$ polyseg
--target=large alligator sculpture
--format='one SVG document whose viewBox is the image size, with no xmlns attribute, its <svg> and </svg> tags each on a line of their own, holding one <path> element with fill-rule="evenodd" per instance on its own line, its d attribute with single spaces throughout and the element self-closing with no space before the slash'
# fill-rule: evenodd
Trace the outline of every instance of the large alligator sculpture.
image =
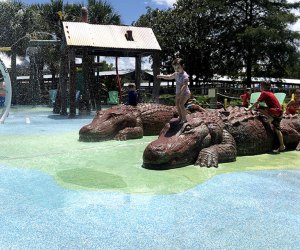
<svg viewBox="0 0 300 250">
<path fill-rule="evenodd" d="M 134 139 L 141 138 L 145 135 L 158 135 L 162 129 L 173 117 L 177 116 L 176 107 L 157 104 L 140 104 L 135 107 L 127 105 L 118 105 L 103 111 L 98 111 L 91 123 L 82 127 L 79 132 L 79 141 L 102 141 L 115 139 L 120 140 Z"/>
<path fill-rule="evenodd" d="M 192 164 L 208 167 L 217 167 L 218 163 L 235 161 L 236 156 L 260 154 L 270 152 L 274 147 L 278 147 L 278 142 L 272 126 L 263 120 L 257 111 L 246 111 L 242 108 L 236 107 L 228 107 L 227 117 L 218 110 L 210 112 L 198 113 L 194 113 L 187 116 L 188 122 L 182 125 L 172 121 L 167 124 L 161 132 L 158 139 L 152 142 L 146 147 L 143 157 L 143 167 L 151 169 L 166 169 L 185 166 Z M 285 116 L 281 122 L 281 129 L 287 149 L 295 149 L 300 150 L 300 116 Z"/>
</svg>

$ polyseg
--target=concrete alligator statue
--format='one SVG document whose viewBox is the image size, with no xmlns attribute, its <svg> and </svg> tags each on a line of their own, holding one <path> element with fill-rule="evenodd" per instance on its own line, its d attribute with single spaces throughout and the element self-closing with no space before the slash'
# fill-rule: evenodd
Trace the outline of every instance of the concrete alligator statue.
<svg viewBox="0 0 300 250">
<path fill-rule="evenodd" d="M 120 140 L 134 139 L 141 138 L 145 135 L 158 135 L 162 129 L 172 118 L 177 116 L 176 107 L 157 104 L 140 104 L 135 107 L 127 105 L 118 105 L 103 111 L 98 111 L 91 123 L 82 127 L 79 132 L 79 141 L 102 141 L 115 139 Z"/>
<path fill-rule="evenodd" d="M 187 116 L 188 122 L 182 125 L 172 121 L 166 124 L 160 134 L 158 139 L 150 143 L 144 151 L 143 158 L 143 167 L 150 169 L 157 169 L 159 170 L 185 166 L 192 164 L 199 165 L 202 167 L 217 167 L 219 163 L 235 161 L 236 156 L 260 154 L 270 152 L 278 143 L 277 138 L 272 126 L 264 121 L 257 111 L 246 111 L 242 108 L 236 107 L 228 107 L 227 117 L 218 110 L 210 112 L 198 113 L 194 113 Z M 300 116 L 286 116 L 282 119 L 281 126 L 285 144 L 287 149 L 293 149 L 300 150 Z"/>
</svg>

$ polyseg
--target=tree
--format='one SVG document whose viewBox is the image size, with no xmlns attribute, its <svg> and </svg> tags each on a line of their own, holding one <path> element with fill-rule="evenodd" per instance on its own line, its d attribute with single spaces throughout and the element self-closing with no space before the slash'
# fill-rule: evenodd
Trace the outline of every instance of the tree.
<svg viewBox="0 0 300 250">
<path fill-rule="evenodd" d="M 135 25 L 151 27 L 156 35 L 163 50 L 162 57 L 165 62 L 171 59 L 176 51 L 180 52 L 181 56 L 185 59 L 187 68 L 190 74 L 207 80 L 214 75 L 245 76 L 249 84 L 253 73 L 257 76 L 280 77 L 285 76 L 287 67 L 296 62 L 299 34 L 288 29 L 288 25 L 292 24 L 297 21 L 297 16 L 290 11 L 299 8 L 299 2 L 291 4 L 284 0 L 271 1 L 261 0 L 179 0 L 174 4 L 174 8 L 163 11 L 148 9 L 147 13 L 139 18 Z"/>
<path fill-rule="evenodd" d="M 234 1 L 228 1 L 227 8 L 231 10 L 231 18 L 234 22 L 233 36 L 237 43 L 240 50 L 240 55 L 241 63 L 240 72 L 246 68 L 246 81 L 249 86 L 251 82 L 251 77 L 254 73 L 256 76 L 279 77 L 286 75 L 286 69 L 289 65 L 293 64 L 297 54 L 297 49 L 298 41 L 300 37 L 298 33 L 290 30 L 287 26 L 297 21 L 297 16 L 290 10 L 299 8 L 299 2 L 290 4 L 285 0 L 270 1 L 260 0 L 252 0 Z"/>
<path fill-rule="evenodd" d="M 119 25 L 121 22 L 121 18 L 120 16 L 108 2 L 100 0 L 88 0 L 89 20 L 90 23 L 95 24 L 112 24 Z"/>
</svg>

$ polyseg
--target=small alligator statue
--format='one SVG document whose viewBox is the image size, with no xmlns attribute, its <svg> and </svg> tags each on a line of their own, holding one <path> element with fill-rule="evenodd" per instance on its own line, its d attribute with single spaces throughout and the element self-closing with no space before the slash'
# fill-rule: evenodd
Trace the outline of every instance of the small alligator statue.
<svg viewBox="0 0 300 250">
<path fill-rule="evenodd" d="M 270 152 L 278 143 L 276 135 L 273 130 L 273 126 L 263 120 L 257 111 L 245 111 L 244 108 L 234 107 L 227 108 L 227 116 L 218 110 L 200 113 L 194 113 L 187 116 L 188 122 L 182 125 L 171 120 L 163 129 L 160 134 L 158 139 L 150 143 L 146 148 L 143 155 L 143 167 L 150 169 L 167 169 L 184 166 L 192 164 L 199 165 L 203 167 L 217 167 L 218 163 L 236 161 L 236 156 L 260 154 Z M 300 116 L 296 115 L 294 116 L 285 116 L 281 122 L 281 128 L 286 148 L 300 150 Z"/>
<path fill-rule="evenodd" d="M 120 140 L 134 139 L 141 138 L 145 135 L 158 135 L 164 126 L 173 118 L 177 116 L 176 107 L 150 103 L 148 104 L 139 104 L 135 107 L 128 105 L 121 105 L 115 106 L 103 111 L 98 111 L 91 123 L 82 127 L 79 132 L 79 141 L 102 141 L 115 139 Z"/>
</svg>

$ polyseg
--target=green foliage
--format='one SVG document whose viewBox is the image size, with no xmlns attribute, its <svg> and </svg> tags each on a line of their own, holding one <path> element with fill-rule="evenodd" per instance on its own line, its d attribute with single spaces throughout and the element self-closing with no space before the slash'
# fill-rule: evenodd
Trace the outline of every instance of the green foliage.
<svg viewBox="0 0 300 250">
<path fill-rule="evenodd" d="M 175 95 L 165 94 L 159 96 L 159 101 L 161 104 L 173 106 L 175 105 Z"/>
<path fill-rule="evenodd" d="M 228 103 L 228 105 L 233 106 L 241 106 L 242 102 L 241 100 L 237 99 L 233 99 L 229 101 L 231 102 Z"/>
<path fill-rule="evenodd" d="M 195 95 L 194 97 L 200 105 L 200 106 L 207 107 L 209 104 L 210 98 L 208 96 L 204 95 Z"/>
<path fill-rule="evenodd" d="M 117 25 L 121 23 L 121 17 L 107 1 L 99 0 L 88 0 L 89 20 L 90 23 L 97 24 L 113 24 Z"/>
<path fill-rule="evenodd" d="M 298 18 L 291 9 L 299 9 L 299 1 L 291 4 L 286 1 L 242 0 L 179 0 L 174 4 L 174 8 L 163 11 L 148 8 L 147 13 L 139 18 L 135 25 L 151 27 L 156 35 L 163 50 L 162 54 L 163 68 L 166 72 L 171 71 L 170 62 L 174 57 L 174 53 L 180 52 L 179 56 L 184 58 L 186 63 L 186 69 L 190 74 L 205 79 L 209 79 L 215 74 L 233 76 L 258 76 L 281 77 L 287 74 L 287 68 L 294 64 L 298 61 L 297 48 L 300 37 L 298 33 L 290 30 L 289 25 L 295 23 Z"/>
</svg>

